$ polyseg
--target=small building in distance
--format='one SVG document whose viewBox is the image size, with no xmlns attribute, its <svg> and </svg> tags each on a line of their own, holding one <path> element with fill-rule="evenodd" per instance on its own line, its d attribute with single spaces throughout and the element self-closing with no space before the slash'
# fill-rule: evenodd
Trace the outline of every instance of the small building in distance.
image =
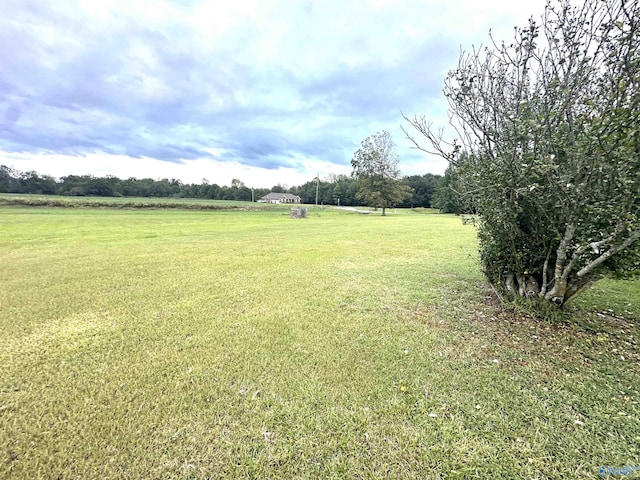
<svg viewBox="0 0 640 480">
<path fill-rule="evenodd" d="M 301 202 L 301 198 L 299 196 L 287 193 L 277 193 L 271 192 L 257 200 L 261 203 L 288 204 L 298 204 Z"/>
</svg>

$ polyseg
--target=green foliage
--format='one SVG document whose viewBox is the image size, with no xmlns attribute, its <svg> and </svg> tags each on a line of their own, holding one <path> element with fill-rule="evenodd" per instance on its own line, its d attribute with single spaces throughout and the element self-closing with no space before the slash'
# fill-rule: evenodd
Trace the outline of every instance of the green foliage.
<svg viewBox="0 0 640 480">
<path fill-rule="evenodd" d="M 434 198 L 442 180 L 441 175 L 428 174 L 407 176 L 403 178 L 404 183 L 409 187 L 411 195 L 398 205 L 401 207 L 418 208 L 430 208 L 434 206 Z"/>
<path fill-rule="evenodd" d="M 307 182 L 301 186 L 291 188 L 290 192 L 301 197 L 302 203 L 315 204 L 317 191 L 318 197 L 318 204 L 323 205 L 359 205 L 359 201 L 356 198 L 357 180 L 344 175 L 332 175 L 324 179 L 314 179 Z"/>
<path fill-rule="evenodd" d="M 68 175 L 57 180 L 51 177 L 33 172 L 22 173 L 5 166 L 0 166 L 0 193 L 55 194 L 69 196 L 130 197 L 141 197 L 162 198 L 173 197 L 202 198 L 220 200 L 251 201 L 253 192 L 238 179 L 233 179 L 231 186 L 220 186 L 216 184 L 210 184 L 204 178 L 202 184 L 191 184 L 187 185 L 176 179 L 166 179 L 154 180 L 150 178 L 141 179 L 131 178 L 123 180 L 113 176 L 97 177 L 90 175 Z M 258 198 L 269 191 L 257 188 L 254 192 L 254 198 Z"/>
<path fill-rule="evenodd" d="M 358 179 L 359 183 L 357 195 L 366 205 L 376 208 L 381 208 L 383 217 L 385 213 L 385 209 L 399 204 L 411 195 L 409 187 L 399 180 L 400 174 L 398 167 L 399 160 L 390 133 L 382 131 L 362 141 L 361 148 L 356 151 L 351 162 L 353 169 L 352 176 Z"/>
<path fill-rule="evenodd" d="M 516 30 L 515 39 L 506 43 L 493 42 L 491 47 L 462 53 L 458 68 L 448 74 L 445 90 L 461 138 L 448 148 L 422 118 L 411 123 L 430 140 L 436 151 L 449 159 L 457 176 L 447 179 L 471 199 L 480 214 L 479 231 L 482 265 L 490 281 L 508 297 L 529 297 L 563 306 L 595 282 L 609 275 L 628 275 L 640 268 L 640 53 L 640 9 L 638 0 L 587 0 L 579 7 L 572 7 L 567 0 L 560 0 L 556 6 L 548 3 L 540 25 L 532 19 L 527 27 Z M 470 156 L 460 163 L 459 153 L 470 152 Z"/>
<path fill-rule="evenodd" d="M 56 180 L 49 176 L 40 176 L 36 171 L 32 171 L 20 174 L 19 181 L 21 186 L 20 193 L 41 194 L 53 194 L 57 193 L 57 186 L 55 181 Z"/>
<path fill-rule="evenodd" d="M 0 165 L 0 192 L 9 193 L 22 193 L 23 189 L 19 179 L 20 175 L 13 169 L 9 167 L 4 165 Z"/>
<path fill-rule="evenodd" d="M 469 156 L 463 152 L 457 159 L 455 164 L 449 164 L 442 179 L 439 183 L 434 195 L 434 207 L 439 209 L 442 213 L 452 213 L 457 215 L 464 214 L 472 214 L 476 212 L 472 195 L 466 193 L 466 185 L 460 175 L 460 171 L 464 173 L 473 170 L 473 165 Z"/>
</svg>

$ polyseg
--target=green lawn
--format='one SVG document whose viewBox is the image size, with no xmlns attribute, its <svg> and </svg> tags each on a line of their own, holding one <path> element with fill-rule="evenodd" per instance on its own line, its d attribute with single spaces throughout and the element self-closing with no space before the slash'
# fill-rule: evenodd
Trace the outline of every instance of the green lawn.
<svg viewBox="0 0 640 480">
<path fill-rule="evenodd" d="M 497 478 L 600 478 L 599 466 L 640 466 L 640 352 L 636 322 L 640 320 L 640 282 L 606 281 L 580 299 L 564 322 L 545 323 L 499 310 L 479 271 L 474 228 L 446 215 L 371 215 L 310 209 L 307 220 L 291 220 L 287 210 L 234 212 L 224 211 L 0 208 L 0 478 Z M 639 478 L 639 470 L 624 478 Z"/>
</svg>

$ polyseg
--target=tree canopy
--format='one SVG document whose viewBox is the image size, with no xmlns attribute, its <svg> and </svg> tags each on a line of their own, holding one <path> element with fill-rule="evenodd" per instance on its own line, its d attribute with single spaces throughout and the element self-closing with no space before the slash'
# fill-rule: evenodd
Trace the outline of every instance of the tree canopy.
<svg viewBox="0 0 640 480">
<path fill-rule="evenodd" d="M 363 140 L 360 147 L 354 154 L 351 162 L 353 169 L 352 175 L 359 180 L 358 195 L 367 205 L 377 208 L 381 208 L 384 217 L 386 208 L 396 206 L 411 195 L 409 187 L 400 181 L 400 171 L 398 167 L 399 159 L 395 149 L 395 145 L 388 132 L 382 131 Z"/>
<path fill-rule="evenodd" d="M 526 27 L 517 29 L 513 40 L 501 43 L 492 38 L 489 47 L 462 52 L 458 67 L 445 78 L 445 93 L 459 138 L 448 144 L 424 117 L 406 118 L 428 141 L 426 148 L 413 138 L 416 147 L 446 157 L 454 167 L 459 167 L 458 158 L 464 151 L 468 156 L 464 168 L 456 168 L 458 186 L 468 196 L 472 196 L 478 212 L 481 259 L 487 278 L 507 297 L 528 297 L 542 304 L 564 305 L 596 281 L 610 274 L 628 275 L 640 268 L 640 51 L 640 0 L 586 0 L 575 7 L 567 0 L 547 4 L 540 23 L 531 19 Z"/>
</svg>

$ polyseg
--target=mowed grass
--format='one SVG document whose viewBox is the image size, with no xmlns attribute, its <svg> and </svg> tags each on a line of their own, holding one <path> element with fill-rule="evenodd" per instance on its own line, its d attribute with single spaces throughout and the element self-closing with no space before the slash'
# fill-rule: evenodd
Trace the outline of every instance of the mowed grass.
<svg viewBox="0 0 640 480">
<path fill-rule="evenodd" d="M 311 209 L 306 220 L 292 220 L 285 211 L 226 212 L 0 208 L 0 478 L 599 478 L 599 466 L 640 466 L 639 352 L 636 322 L 640 319 L 640 283 L 607 281 L 576 305 L 564 322 L 541 322 L 498 309 L 479 271 L 474 228 L 446 215 L 367 215 Z"/>
</svg>

